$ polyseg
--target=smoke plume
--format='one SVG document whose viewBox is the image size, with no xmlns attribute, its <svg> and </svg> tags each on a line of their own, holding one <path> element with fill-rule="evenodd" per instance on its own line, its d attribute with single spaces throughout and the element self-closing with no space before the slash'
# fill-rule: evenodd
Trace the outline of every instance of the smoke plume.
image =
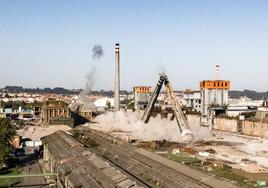
<svg viewBox="0 0 268 188">
<path fill-rule="evenodd" d="M 95 79 L 96 67 L 94 64 L 91 69 L 87 74 L 86 77 L 86 81 L 85 90 L 89 92 L 91 91 L 95 83 Z"/>
<path fill-rule="evenodd" d="M 91 68 L 91 70 L 87 73 L 86 78 L 86 82 L 84 90 L 80 93 L 78 97 L 79 103 L 83 104 L 87 109 L 93 109 L 94 107 L 93 101 L 91 100 L 90 96 L 93 86 L 94 88 L 95 80 L 96 67 L 94 64 Z"/>
<path fill-rule="evenodd" d="M 90 95 L 93 88 L 95 84 L 95 75 L 97 70 L 96 65 L 96 60 L 95 62 L 94 60 L 93 65 L 91 65 L 90 71 L 87 73 L 86 78 L 85 88 L 83 90 L 79 95 L 78 98 L 78 103 L 83 104 L 85 108 L 90 109 L 94 109 L 95 107 L 92 100 Z M 91 55 L 92 60 L 99 59 L 104 55 L 102 46 L 100 45 L 94 45 L 92 49 L 92 57 Z"/>
<path fill-rule="evenodd" d="M 100 45 L 95 45 L 92 49 L 92 58 L 95 59 L 99 59 L 100 58 L 104 55 L 102 46 Z"/>
</svg>

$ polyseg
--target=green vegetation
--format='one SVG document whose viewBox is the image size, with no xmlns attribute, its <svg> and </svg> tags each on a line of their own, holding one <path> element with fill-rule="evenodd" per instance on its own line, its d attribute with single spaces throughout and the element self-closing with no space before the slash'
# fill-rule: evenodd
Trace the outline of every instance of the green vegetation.
<svg viewBox="0 0 268 188">
<path fill-rule="evenodd" d="M 16 184 L 20 182 L 20 178 L 8 178 L 4 179 L 0 179 L 0 187 L 8 187 L 12 185 Z M 0 176 L 11 175 L 15 175 L 19 174 L 19 172 L 17 168 L 12 168 L 7 170 L 1 171 L 0 172 Z"/>
<path fill-rule="evenodd" d="M 50 105 L 64 107 L 68 107 L 68 104 L 65 102 L 61 100 L 50 99 L 50 100 L 45 101 L 43 105 L 47 106 Z"/>
<path fill-rule="evenodd" d="M 39 107 L 43 104 L 41 103 L 36 101 L 32 103 L 27 103 L 23 101 L 11 101 L 5 102 L 1 100 L 0 101 L 0 106 L 3 108 L 11 108 L 13 110 L 18 110 L 20 106 L 24 109 L 31 109 L 35 107 Z"/>
<path fill-rule="evenodd" d="M 64 94 L 77 94 L 82 90 L 70 90 L 62 88 L 63 87 L 47 88 L 48 87 L 41 89 L 43 88 L 24 88 L 21 86 L 7 86 L 3 89 L 0 89 L 3 91 L 13 93 L 47 93 Z"/>
<path fill-rule="evenodd" d="M 15 137 L 16 132 L 15 128 L 11 125 L 10 120 L 5 118 L 0 118 L 0 170 L 3 165 L 5 161 L 6 155 L 7 157 L 9 153 L 11 148 L 9 141 L 11 141 L 13 137 L 14 135 Z"/>
<path fill-rule="evenodd" d="M 210 173 L 214 174 L 219 177 L 225 178 L 231 180 L 235 182 L 240 186 L 238 187 L 250 188 L 254 187 L 254 182 L 250 181 L 245 177 L 239 175 L 234 172 L 233 171 L 231 167 L 225 166 L 222 168 L 213 168 L 213 169 Z M 185 153 L 181 153 L 178 155 L 174 155 L 170 153 L 166 154 L 160 154 L 163 156 L 169 159 L 195 168 L 199 170 L 207 172 L 204 167 L 210 164 L 209 162 L 203 162 L 200 160 L 194 157 L 189 154 Z"/>
<path fill-rule="evenodd" d="M 192 156 L 186 153 L 182 153 L 178 155 L 174 155 L 169 153 L 167 154 L 163 154 L 163 156 L 171 160 L 185 164 L 192 166 L 200 166 L 201 164 L 201 160 L 199 160 L 199 159 Z"/>
<path fill-rule="evenodd" d="M 212 173 L 220 177 L 221 177 L 232 180 L 236 182 L 237 182 L 240 187 L 244 187 L 249 188 L 254 187 L 254 183 L 249 181 L 248 180 L 247 178 L 239 175 L 233 172 L 231 167 L 224 166 L 223 168 L 217 168 L 213 169 Z"/>
</svg>

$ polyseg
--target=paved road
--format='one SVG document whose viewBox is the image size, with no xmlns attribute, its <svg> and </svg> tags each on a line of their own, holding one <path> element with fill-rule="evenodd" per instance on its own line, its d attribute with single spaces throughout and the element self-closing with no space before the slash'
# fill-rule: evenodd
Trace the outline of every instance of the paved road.
<svg viewBox="0 0 268 188">
<path fill-rule="evenodd" d="M 26 177 L 22 178 L 20 183 L 16 185 L 12 186 L 15 187 L 21 187 L 38 188 L 43 188 L 48 187 L 44 179 L 44 177 Z M 23 167 L 21 169 L 21 174 L 38 174 L 42 173 L 38 163 L 37 161 L 33 161 L 29 163 L 28 163 Z"/>
</svg>

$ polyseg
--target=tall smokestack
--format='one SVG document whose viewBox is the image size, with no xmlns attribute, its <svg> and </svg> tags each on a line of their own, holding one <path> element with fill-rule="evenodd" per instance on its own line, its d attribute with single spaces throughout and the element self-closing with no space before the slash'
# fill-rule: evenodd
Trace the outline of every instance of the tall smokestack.
<svg viewBox="0 0 268 188">
<path fill-rule="evenodd" d="M 216 65 L 216 80 L 217 80 L 221 79 L 219 78 L 220 74 L 220 66 L 218 65 Z"/>
<path fill-rule="evenodd" d="M 115 80 L 114 97 L 114 110 L 115 112 L 119 111 L 120 95 L 120 54 L 119 43 L 116 43 L 115 46 Z"/>
</svg>

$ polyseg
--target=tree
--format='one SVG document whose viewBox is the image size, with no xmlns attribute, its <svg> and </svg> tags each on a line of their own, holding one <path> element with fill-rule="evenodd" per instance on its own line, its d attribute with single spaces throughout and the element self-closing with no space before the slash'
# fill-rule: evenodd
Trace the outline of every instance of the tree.
<svg viewBox="0 0 268 188">
<path fill-rule="evenodd" d="M 5 118 L 0 118 L 0 167 L 2 167 L 5 161 L 5 157 L 9 154 L 11 147 L 10 142 L 15 135 L 16 134 L 16 130 L 14 126 L 12 126 L 9 119 Z"/>
</svg>

